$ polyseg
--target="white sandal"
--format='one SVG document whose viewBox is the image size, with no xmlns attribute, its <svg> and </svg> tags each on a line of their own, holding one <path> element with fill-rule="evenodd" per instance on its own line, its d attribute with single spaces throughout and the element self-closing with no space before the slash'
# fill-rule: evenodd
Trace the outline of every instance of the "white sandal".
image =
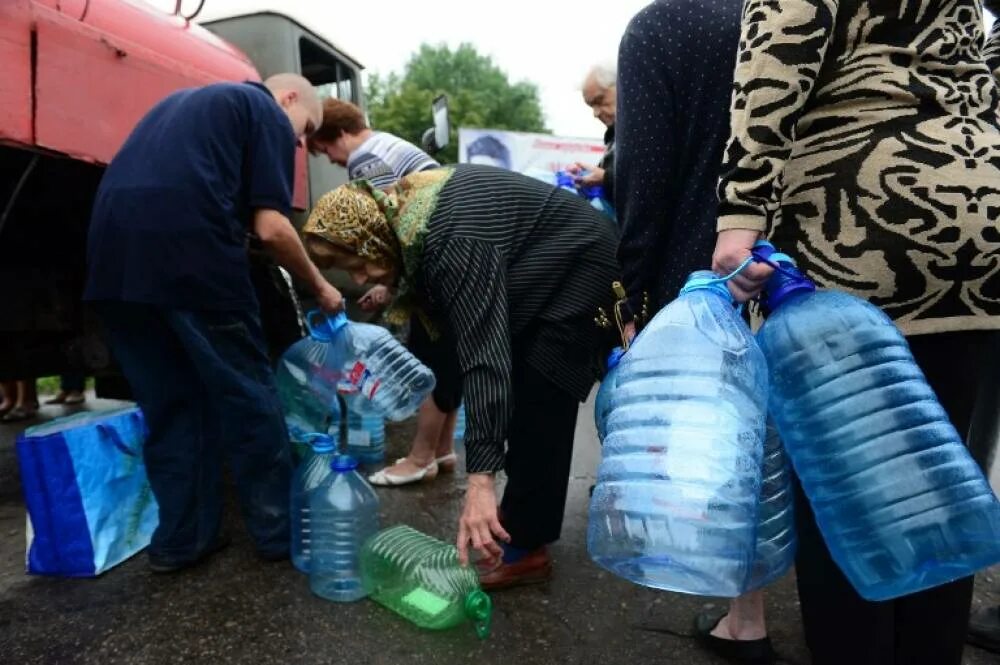
<svg viewBox="0 0 1000 665">
<path fill-rule="evenodd" d="M 368 480 L 372 485 L 385 487 L 406 485 L 432 479 L 436 477 L 438 472 L 438 465 L 436 459 L 428 465 L 419 469 L 417 472 L 406 475 L 393 475 L 386 472 L 393 467 L 387 467 L 369 476 Z M 400 458 L 396 463 L 398 463 L 406 460 L 406 458 Z"/>
<path fill-rule="evenodd" d="M 453 452 L 436 458 L 435 461 L 439 467 L 439 471 L 444 472 L 451 472 L 455 470 L 457 463 L 457 454 Z M 398 464 L 407 460 L 407 457 L 397 458 L 394 464 Z"/>
</svg>

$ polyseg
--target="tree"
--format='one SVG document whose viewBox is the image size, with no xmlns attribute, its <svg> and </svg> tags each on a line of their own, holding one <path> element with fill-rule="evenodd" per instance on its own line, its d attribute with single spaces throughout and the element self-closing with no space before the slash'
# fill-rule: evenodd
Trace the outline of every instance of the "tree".
<svg viewBox="0 0 1000 665">
<path fill-rule="evenodd" d="M 528 82 L 511 83 L 505 73 L 493 63 L 490 57 L 478 54 L 471 44 L 463 43 L 454 52 L 445 45 L 432 46 L 425 44 L 411 57 L 402 74 L 392 73 L 384 77 L 374 73 L 369 77 L 367 93 L 369 118 L 374 128 L 395 134 L 418 145 L 425 130 L 431 126 L 431 103 L 438 94 L 447 94 L 452 130 L 448 148 L 435 156 L 442 163 L 457 162 L 457 128 L 461 126 L 490 128 L 547 133 L 536 84 Z"/>
</svg>

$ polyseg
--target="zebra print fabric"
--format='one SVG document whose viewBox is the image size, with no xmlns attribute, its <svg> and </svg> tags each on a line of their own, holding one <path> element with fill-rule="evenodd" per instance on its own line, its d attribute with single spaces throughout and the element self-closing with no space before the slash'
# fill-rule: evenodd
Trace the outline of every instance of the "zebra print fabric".
<svg viewBox="0 0 1000 665">
<path fill-rule="evenodd" d="M 732 106 L 731 134 L 721 180 L 719 229 L 742 228 L 763 230 L 822 286 L 850 291 L 883 308 L 907 335 L 957 330 L 1000 328 L 1000 138 L 997 83 L 986 57 L 1000 52 L 997 44 L 984 45 L 981 0 L 746 0 Z"/>
</svg>

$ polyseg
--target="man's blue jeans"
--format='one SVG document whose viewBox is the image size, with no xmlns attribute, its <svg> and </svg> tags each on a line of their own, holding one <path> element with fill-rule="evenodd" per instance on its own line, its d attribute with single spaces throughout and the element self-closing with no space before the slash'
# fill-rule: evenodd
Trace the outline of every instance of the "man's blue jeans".
<svg viewBox="0 0 1000 665">
<path fill-rule="evenodd" d="M 192 562 L 211 549 L 219 535 L 222 513 L 222 457 L 227 456 L 238 490 L 244 520 L 261 556 L 274 559 L 289 552 L 289 499 L 292 468 L 289 443 L 257 314 L 244 311 L 200 311 L 169 309 L 134 303 L 97 303 L 97 309 L 105 323 L 112 350 L 144 414 L 149 430 L 144 455 L 151 487 L 159 505 L 159 523 L 148 552 L 159 563 L 181 564 Z"/>
</svg>

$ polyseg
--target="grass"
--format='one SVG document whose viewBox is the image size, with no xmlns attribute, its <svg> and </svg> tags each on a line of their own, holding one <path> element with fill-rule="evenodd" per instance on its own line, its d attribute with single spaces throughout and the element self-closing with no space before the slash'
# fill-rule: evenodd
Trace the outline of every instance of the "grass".
<svg viewBox="0 0 1000 665">
<path fill-rule="evenodd" d="M 53 395 L 59 392 L 60 388 L 60 378 L 57 376 L 52 376 L 48 377 L 41 377 L 36 380 L 37 390 L 40 395 Z M 94 382 L 93 378 L 86 378 L 86 390 L 93 390 L 94 386 Z"/>
</svg>

